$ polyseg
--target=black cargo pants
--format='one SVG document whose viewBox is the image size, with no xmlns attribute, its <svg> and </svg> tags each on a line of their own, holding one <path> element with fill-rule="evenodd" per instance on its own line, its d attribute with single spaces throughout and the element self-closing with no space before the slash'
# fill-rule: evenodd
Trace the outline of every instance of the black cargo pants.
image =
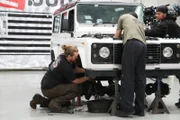
<svg viewBox="0 0 180 120">
<path fill-rule="evenodd" d="M 135 111 L 139 113 L 144 112 L 144 108 L 145 90 L 146 80 L 145 71 L 146 53 L 147 48 L 145 44 L 142 42 L 138 40 L 134 39 L 130 40 L 128 40 L 125 44 L 123 49 L 122 62 L 122 70 L 121 89 L 121 98 L 120 105 L 121 111 L 129 113 L 134 112 L 136 112 Z M 135 107 L 133 107 L 134 95 L 134 91 L 135 93 Z"/>
</svg>

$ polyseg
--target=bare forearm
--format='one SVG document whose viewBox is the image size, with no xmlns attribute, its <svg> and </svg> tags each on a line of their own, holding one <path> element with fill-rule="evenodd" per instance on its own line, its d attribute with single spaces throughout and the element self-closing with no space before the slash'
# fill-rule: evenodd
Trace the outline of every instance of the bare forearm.
<svg viewBox="0 0 180 120">
<path fill-rule="evenodd" d="M 76 67 L 74 70 L 75 73 L 84 73 L 86 71 L 82 68 Z"/>
<path fill-rule="evenodd" d="M 87 77 L 82 77 L 77 79 L 76 79 L 72 82 L 75 84 L 80 84 L 85 82 L 89 80 L 89 78 Z"/>
<path fill-rule="evenodd" d="M 121 30 L 116 30 L 116 34 L 115 32 L 114 38 L 120 38 L 121 34 Z"/>
</svg>

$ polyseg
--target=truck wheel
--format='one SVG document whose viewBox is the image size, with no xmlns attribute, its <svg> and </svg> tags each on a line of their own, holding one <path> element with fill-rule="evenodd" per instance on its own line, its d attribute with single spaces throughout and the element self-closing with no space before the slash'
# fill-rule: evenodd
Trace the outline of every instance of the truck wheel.
<svg viewBox="0 0 180 120">
<path fill-rule="evenodd" d="M 80 56 L 78 54 L 78 60 L 77 58 L 76 63 L 77 67 L 78 67 L 82 68 L 82 64 Z"/>
<path fill-rule="evenodd" d="M 55 59 L 55 55 L 53 50 L 51 50 L 51 61 L 54 61 Z"/>
</svg>

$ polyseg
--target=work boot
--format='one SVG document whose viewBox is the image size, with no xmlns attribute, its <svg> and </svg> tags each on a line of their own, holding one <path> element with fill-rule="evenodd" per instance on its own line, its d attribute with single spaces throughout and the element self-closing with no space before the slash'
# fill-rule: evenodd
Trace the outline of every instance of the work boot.
<svg viewBox="0 0 180 120">
<path fill-rule="evenodd" d="M 56 99 L 52 100 L 51 101 L 49 104 L 50 111 L 54 113 L 73 113 L 73 111 L 69 108 L 68 104 L 69 105 L 72 103 L 68 101 L 69 102 L 63 102 L 59 103 L 61 102 L 56 102 Z"/>
<path fill-rule="evenodd" d="M 36 109 L 37 105 L 37 104 L 41 104 L 41 102 L 43 98 L 40 94 L 35 94 L 30 102 L 30 106 L 31 108 Z"/>
<path fill-rule="evenodd" d="M 144 112 L 138 113 L 140 112 L 136 112 L 132 115 L 141 116 L 141 117 L 145 116 L 145 113 Z"/>
<path fill-rule="evenodd" d="M 62 107 L 60 103 L 56 102 L 56 99 L 54 99 L 50 101 L 49 106 L 50 110 L 53 112 L 61 112 L 62 111 Z"/>
<path fill-rule="evenodd" d="M 120 110 L 121 111 L 118 111 L 115 115 L 118 117 L 130 117 L 135 113 L 133 112 L 124 112 Z"/>
<path fill-rule="evenodd" d="M 50 100 L 47 99 L 43 97 L 41 103 L 40 102 L 40 107 L 46 108 L 49 107 L 48 104 L 49 106 Z"/>
<path fill-rule="evenodd" d="M 65 102 L 61 103 L 62 108 L 63 107 L 67 107 L 71 106 L 71 102 L 69 101 L 67 102 Z"/>
</svg>

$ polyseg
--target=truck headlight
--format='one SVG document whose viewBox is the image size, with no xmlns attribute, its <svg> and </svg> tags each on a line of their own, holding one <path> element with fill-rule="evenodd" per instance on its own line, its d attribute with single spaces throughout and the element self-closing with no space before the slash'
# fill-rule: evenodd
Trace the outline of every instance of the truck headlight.
<svg viewBox="0 0 180 120">
<path fill-rule="evenodd" d="M 108 58 L 110 54 L 110 52 L 109 48 L 105 47 L 102 47 L 101 49 L 100 47 L 99 54 L 102 58 Z"/>
<path fill-rule="evenodd" d="M 114 54 L 113 50 L 114 48 L 112 47 L 114 47 L 112 43 L 93 43 L 91 46 L 91 60 L 92 64 L 113 64 L 114 55 L 113 52 Z"/>
<path fill-rule="evenodd" d="M 165 47 L 163 50 L 163 56 L 166 58 L 170 58 L 173 54 L 173 49 L 170 47 Z"/>
</svg>

